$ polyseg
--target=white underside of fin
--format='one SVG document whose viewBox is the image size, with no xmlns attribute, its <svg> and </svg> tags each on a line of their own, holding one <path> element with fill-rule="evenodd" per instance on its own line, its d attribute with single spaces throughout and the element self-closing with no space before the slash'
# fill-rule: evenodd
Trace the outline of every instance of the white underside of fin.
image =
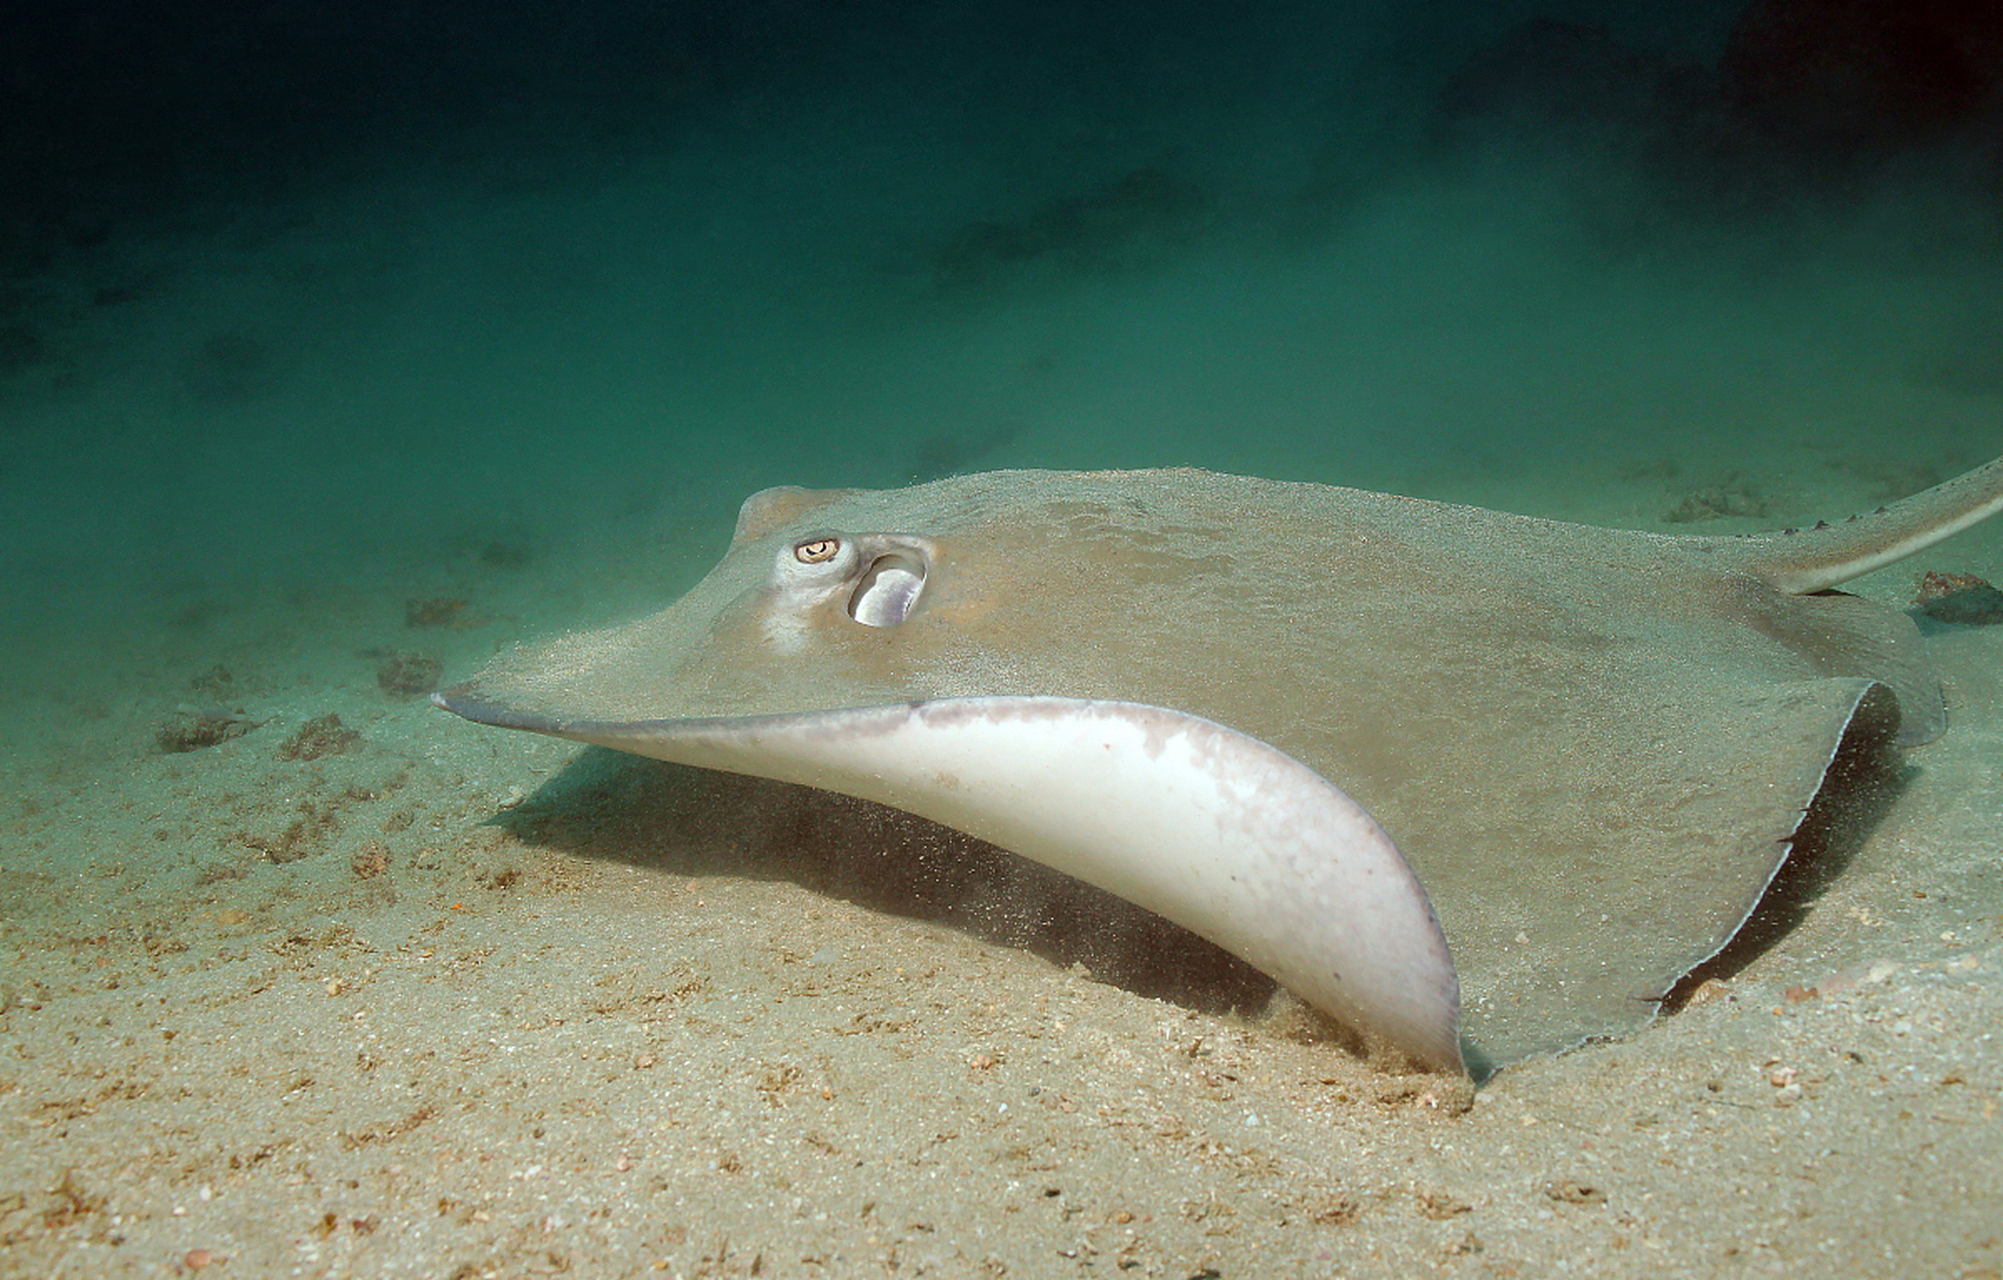
<svg viewBox="0 0 2003 1280">
<path fill-rule="evenodd" d="M 1258 739 L 1194 715 L 1133 703 L 1042 697 L 992 697 L 768 717 L 599 724 L 517 724 L 655 758 L 811 785 L 891 805 L 958 829 L 1112 892 L 1218 943 L 1347 1024 L 1381 1035 L 1435 1069 L 1464 1070 L 1458 1027 L 1458 985 L 1446 942 L 1420 883 L 1386 834 L 1355 801 L 1307 766 Z"/>
</svg>

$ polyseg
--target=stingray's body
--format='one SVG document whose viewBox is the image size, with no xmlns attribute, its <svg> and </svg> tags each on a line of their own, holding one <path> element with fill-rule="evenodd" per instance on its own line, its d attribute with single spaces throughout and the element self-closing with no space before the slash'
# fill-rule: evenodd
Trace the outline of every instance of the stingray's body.
<svg viewBox="0 0 2003 1280">
<path fill-rule="evenodd" d="M 1177 920 L 1259 965 L 1306 999 L 1440 1067 L 1460 1067 L 1462 1040 L 1498 1063 L 1639 1025 L 1674 983 L 1731 939 L 1765 890 L 1844 742 L 1922 742 L 1945 727 L 1940 692 L 1904 614 L 1825 589 L 1942 538 L 2003 506 L 2003 461 L 1884 511 L 1836 526 L 1750 538 L 1667 536 L 1599 529 L 1368 492 L 1186 471 L 988 473 L 885 492 L 769 490 L 747 501 L 730 552 L 702 583 L 657 616 L 521 651 L 439 701 L 461 715 L 699 765 L 802 782 L 895 804 L 1048 863 Z"/>
</svg>

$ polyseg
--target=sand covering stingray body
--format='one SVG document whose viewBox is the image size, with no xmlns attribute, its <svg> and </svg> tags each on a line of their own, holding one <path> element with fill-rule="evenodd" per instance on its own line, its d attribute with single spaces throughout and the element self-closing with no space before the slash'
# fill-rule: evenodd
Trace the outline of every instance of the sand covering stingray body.
<svg viewBox="0 0 2003 1280">
<path fill-rule="evenodd" d="M 1826 589 L 1967 526 L 2003 505 L 2003 462 L 1839 526 L 1739 539 L 1613 531 L 1383 494 L 1182 470 L 1101 473 L 993 472 L 889 491 L 766 490 L 746 501 L 730 551 L 703 581 L 659 615 L 518 650 L 438 701 L 471 719 L 860 795 L 931 817 L 1100 885 L 1220 942 L 1319 1006 L 1439 1067 L 1508 1060 L 1638 1026 L 1672 984 L 1732 938 L 1764 892 L 1845 740 L 1924 742 L 1945 727 L 1940 692 L 1904 614 Z"/>
</svg>

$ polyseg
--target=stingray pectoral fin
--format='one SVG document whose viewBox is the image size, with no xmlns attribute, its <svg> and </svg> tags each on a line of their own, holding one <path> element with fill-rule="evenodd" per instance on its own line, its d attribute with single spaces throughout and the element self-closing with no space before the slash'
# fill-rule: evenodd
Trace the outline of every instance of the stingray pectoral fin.
<svg viewBox="0 0 2003 1280">
<path fill-rule="evenodd" d="M 1243 958 L 1312 1004 L 1354 1027 L 1382 1036 L 1431 1067 L 1463 1072 L 1457 978 L 1443 934 L 1420 882 L 1385 833 L 1355 801 L 1307 766 L 1258 739 L 1198 716 L 1136 703 L 1045 697 L 964 698 L 791 715 L 614 723 L 540 720 L 455 692 L 439 697 L 440 705 L 476 721 L 537 731 L 687 764 L 801 783 L 885 803 L 960 830 L 1084 880 L 1179 923 Z"/>
</svg>

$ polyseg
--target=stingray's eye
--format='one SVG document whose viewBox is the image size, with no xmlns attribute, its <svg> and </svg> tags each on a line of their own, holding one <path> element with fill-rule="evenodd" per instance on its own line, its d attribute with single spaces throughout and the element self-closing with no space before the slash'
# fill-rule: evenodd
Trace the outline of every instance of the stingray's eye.
<svg viewBox="0 0 2003 1280">
<path fill-rule="evenodd" d="M 829 537 L 813 538 L 795 545 L 794 552 L 795 558 L 802 564 L 820 564 L 830 561 L 838 554 L 841 545 L 839 539 Z"/>
</svg>

